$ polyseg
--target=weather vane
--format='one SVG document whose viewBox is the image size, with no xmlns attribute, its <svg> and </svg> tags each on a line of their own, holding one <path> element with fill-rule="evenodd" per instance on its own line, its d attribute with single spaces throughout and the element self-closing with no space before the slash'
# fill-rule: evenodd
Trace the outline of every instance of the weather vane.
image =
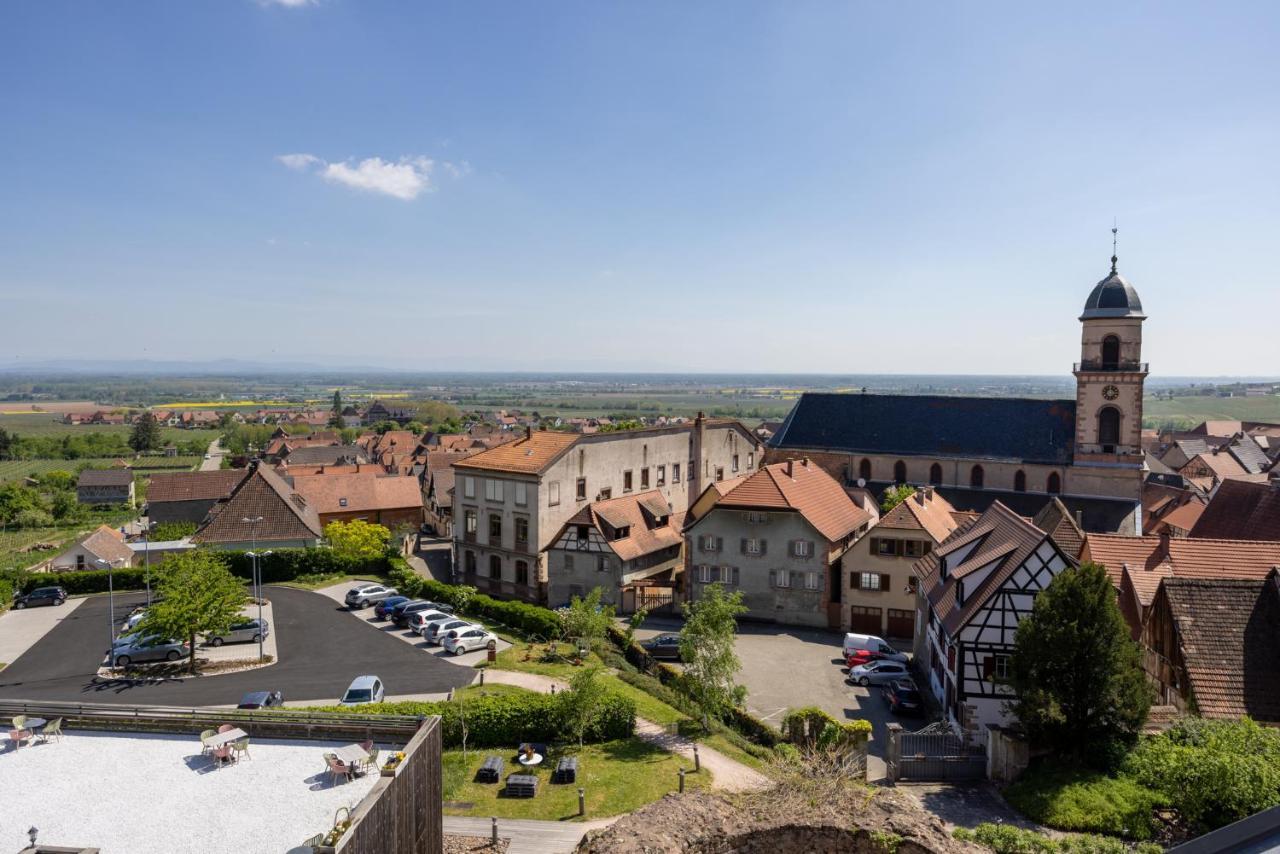
<svg viewBox="0 0 1280 854">
<path fill-rule="evenodd" d="M 1111 274 L 1115 275 L 1117 272 L 1117 267 L 1118 257 L 1117 253 L 1118 237 L 1118 227 L 1114 218 L 1113 219 L 1113 228 L 1111 229 L 1113 234 L 1113 254 L 1111 258 Z"/>
</svg>

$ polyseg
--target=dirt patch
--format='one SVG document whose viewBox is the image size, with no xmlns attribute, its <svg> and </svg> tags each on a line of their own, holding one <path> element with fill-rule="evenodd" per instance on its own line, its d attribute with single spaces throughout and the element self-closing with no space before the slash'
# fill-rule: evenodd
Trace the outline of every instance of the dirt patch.
<svg viewBox="0 0 1280 854">
<path fill-rule="evenodd" d="M 444 835 L 443 854 L 503 854 L 507 851 L 509 840 L 500 838 L 496 847 L 488 838 L 472 836 Z"/>
<path fill-rule="evenodd" d="M 669 796 L 623 818 L 608 828 L 590 833 L 577 848 L 579 854 L 652 854 L 659 852 L 681 852 L 685 854 L 786 854 L 790 852 L 812 852 L 822 854 L 918 854 L 929 852 L 974 852 L 984 850 L 952 839 L 938 819 L 923 811 L 915 800 L 892 789 L 870 787 L 859 790 L 848 788 L 838 800 L 779 798 L 776 792 L 724 796 L 701 793 Z"/>
</svg>

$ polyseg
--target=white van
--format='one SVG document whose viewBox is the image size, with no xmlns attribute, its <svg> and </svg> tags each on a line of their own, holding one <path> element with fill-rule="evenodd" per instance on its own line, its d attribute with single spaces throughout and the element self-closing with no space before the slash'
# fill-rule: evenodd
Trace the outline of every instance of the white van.
<svg viewBox="0 0 1280 854">
<path fill-rule="evenodd" d="M 881 638 L 876 636 L 854 633 L 846 633 L 843 644 L 843 652 L 846 657 L 858 650 L 869 650 L 879 658 L 885 660 L 904 662 L 908 661 L 908 656 L 904 653 L 898 651 Z"/>
</svg>

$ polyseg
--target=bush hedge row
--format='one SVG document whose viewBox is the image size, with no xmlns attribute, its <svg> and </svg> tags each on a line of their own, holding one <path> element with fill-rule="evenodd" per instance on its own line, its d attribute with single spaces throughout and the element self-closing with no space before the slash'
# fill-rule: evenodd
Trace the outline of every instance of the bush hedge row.
<svg viewBox="0 0 1280 854">
<path fill-rule="evenodd" d="M 475 592 L 474 588 L 446 584 L 419 576 L 399 557 L 389 559 L 391 583 L 404 595 L 426 599 L 451 605 L 461 614 L 508 627 L 527 636 L 535 636 L 540 639 L 558 639 L 562 633 L 562 621 L 557 613 L 548 609 L 518 601 L 500 600 Z"/>
<path fill-rule="evenodd" d="M 86 570 L 55 573 L 39 573 L 27 574 L 21 583 L 22 592 L 26 593 L 36 588 L 48 586 L 62 586 L 69 595 L 75 595 L 107 592 L 109 588 L 108 570 Z M 131 568 L 116 569 L 111 572 L 110 585 L 115 591 L 127 591 L 144 589 L 146 580 L 146 568 Z"/>
<path fill-rule="evenodd" d="M 439 715 L 442 719 L 442 737 L 445 747 L 461 746 L 464 713 L 468 746 L 514 748 L 523 742 L 550 743 L 567 739 L 562 708 L 565 694 L 553 695 L 528 692 L 485 696 L 471 696 L 464 702 L 428 702 L 410 701 L 363 705 L 352 707 L 325 707 L 325 711 L 362 714 Z M 635 732 L 635 704 L 630 698 L 606 692 L 601 703 L 601 713 L 585 735 L 586 742 L 600 742 L 628 738 Z"/>
</svg>

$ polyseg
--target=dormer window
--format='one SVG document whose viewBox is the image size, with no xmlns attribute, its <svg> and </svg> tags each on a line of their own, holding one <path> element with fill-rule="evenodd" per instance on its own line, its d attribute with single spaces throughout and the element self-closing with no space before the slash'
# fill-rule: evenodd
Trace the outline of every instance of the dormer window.
<svg viewBox="0 0 1280 854">
<path fill-rule="evenodd" d="M 344 497 L 339 497 L 339 506 L 344 508 L 348 506 L 348 499 Z"/>
<path fill-rule="evenodd" d="M 612 539 L 617 540 L 626 538 L 630 536 L 630 526 L 624 526 L 614 530 Z"/>
</svg>

